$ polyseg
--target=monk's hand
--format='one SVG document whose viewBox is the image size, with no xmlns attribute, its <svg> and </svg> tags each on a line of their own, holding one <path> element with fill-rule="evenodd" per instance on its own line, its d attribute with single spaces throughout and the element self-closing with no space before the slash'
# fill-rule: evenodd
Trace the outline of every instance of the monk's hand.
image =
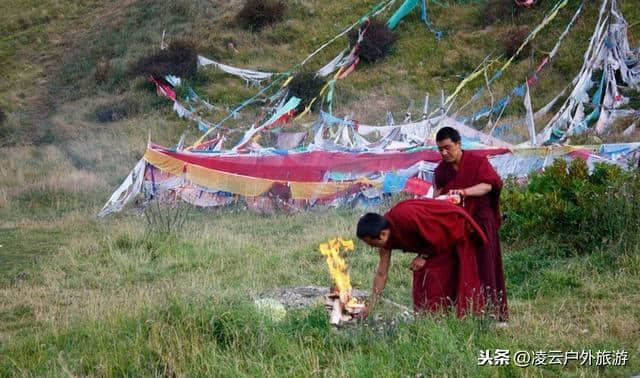
<svg viewBox="0 0 640 378">
<path fill-rule="evenodd" d="M 426 259 L 420 256 L 416 256 L 411 263 L 410 268 L 413 271 L 417 271 L 421 269 L 425 266 L 426 262 Z"/>
<path fill-rule="evenodd" d="M 450 190 L 448 193 L 448 195 L 457 195 L 461 197 L 467 196 L 466 195 L 466 193 L 464 189 L 453 189 L 455 190 Z"/>
<path fill-rule="evenodd" d="M 370 306 L 366 306 L 355 316 L 358 318 L 362 320 L 366 320 L 368 317 L 370 312 L 369 307 Z"/>
</svg>

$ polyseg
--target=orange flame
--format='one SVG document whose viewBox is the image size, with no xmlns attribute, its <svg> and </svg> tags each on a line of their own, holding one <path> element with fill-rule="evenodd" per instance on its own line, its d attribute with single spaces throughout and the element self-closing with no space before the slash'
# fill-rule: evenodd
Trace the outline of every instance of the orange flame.
<svg viewBox="0 0 640 378">
<path fill-rule="evenodd" d="M 349 275 L 347 271 L 348 267 L 345 260 L 340 255 L 340 249 L 342 248 L 345 252 L 354 250 L 354 244 L 352 240 L 344 240 L 340 238 L 334 238 L 326 243 L 320 244 L 320 251 L 326 258 L 330 274 L 339 292 L 340 300 L 343 304 L 354 302 L 356 298 L 352 298 L 351 293 L 352 289 Z"/>
</svg>

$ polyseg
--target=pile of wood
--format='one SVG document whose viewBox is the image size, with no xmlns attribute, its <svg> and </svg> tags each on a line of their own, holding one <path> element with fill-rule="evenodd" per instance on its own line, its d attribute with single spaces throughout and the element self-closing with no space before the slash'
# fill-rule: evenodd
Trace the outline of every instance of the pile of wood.
<svg viewBox="0 0 640 378">
<path fill-rule="evenodd" d="M 336 326 L 340 326 L 352 321 L 362 312 L 365 307 L 364 303 L 358 303 L 349 295 L 340 295 L 338 291 L 333 291 L 325 296 L 325 305 L 330 314 L 330 323 Z"/>
</svg>

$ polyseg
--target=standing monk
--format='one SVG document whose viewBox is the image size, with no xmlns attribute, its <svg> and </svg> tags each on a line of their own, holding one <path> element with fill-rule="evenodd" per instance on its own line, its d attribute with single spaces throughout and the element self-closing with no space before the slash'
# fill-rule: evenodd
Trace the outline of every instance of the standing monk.
<svg viewBox="0 0 640 378">
<path fill-rule="evenodd" d="M 499 228 L 501 224 L 499 205 L 499 197 L 503 185 L 502 181 L 485 156 L 462 150 L 460 134 L 454 129 L 450 127 L 444 127 L 436 133 L 436 142 L 443 159 L 435 171 L 435 179 L 436 195 L 447 194 L 459 194 L 463 199 L 463 206 L 483 230 L 489 242 L 477 246 L 477 261 L 481 284 L 489 306 L 492 306 L 499 321 L 506 321 L 508 317 L 508 312 L 505 283 L 499 237 Z"/>
<path fill-rule="evenodd" d="M 375 213 L 365 214 L 359 221 L 357 227 L 357 236 L 370 246 L 379 248 L 379 261 L 377 271 L 373 280 L 373 286 L 369 304 L 364 313 L 365 318 L 374 308 L 378 298 L 386 284 L 393 249 L 400 249 L 406 252 L 419 253 L 409 266 L 413 272 L 413 285 L 412 294 L 415 312 L 431 311 L 433 312 L 456 305 L 458 317 L 463 317 L 470 305 L 474 313 L 483 311 L 483 300 L 476 262 L 474 243 L 471 238 L 472 233 L 477 233 L 481 239 L 485 239 L 483 232 L 476 223 L 462 208 L 444 201 L 430 199 L 401 201 L 383 216 Z"/>
</svg>

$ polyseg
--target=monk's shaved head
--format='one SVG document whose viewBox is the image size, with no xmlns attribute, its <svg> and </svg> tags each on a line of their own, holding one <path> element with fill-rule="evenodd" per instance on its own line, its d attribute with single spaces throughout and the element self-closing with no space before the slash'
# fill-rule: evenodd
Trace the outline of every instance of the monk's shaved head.
<svg viewBox="0 0 640 378">
<path fill-rule="evenodd" d="M 388 240 L 390 233 L 390 227 L 389 223 L 385 217 L 376 213 L 368 213 L 361 217 L 357 225 L 357 230 L 356 232 L 358 237 L 370 246 L 380 248 L 384 247 Z"/>
<path fill-rule="evenodd" d="M 389 228 L 388 222 L 385 217 L 379 214 L 375 213 L 368 213 L 363 216 L 359 219 L 357 226 L 357 238 L 363 239 L 366 237 L 374 239 L 378 238 L 383 230 Z"/>
</svg>

